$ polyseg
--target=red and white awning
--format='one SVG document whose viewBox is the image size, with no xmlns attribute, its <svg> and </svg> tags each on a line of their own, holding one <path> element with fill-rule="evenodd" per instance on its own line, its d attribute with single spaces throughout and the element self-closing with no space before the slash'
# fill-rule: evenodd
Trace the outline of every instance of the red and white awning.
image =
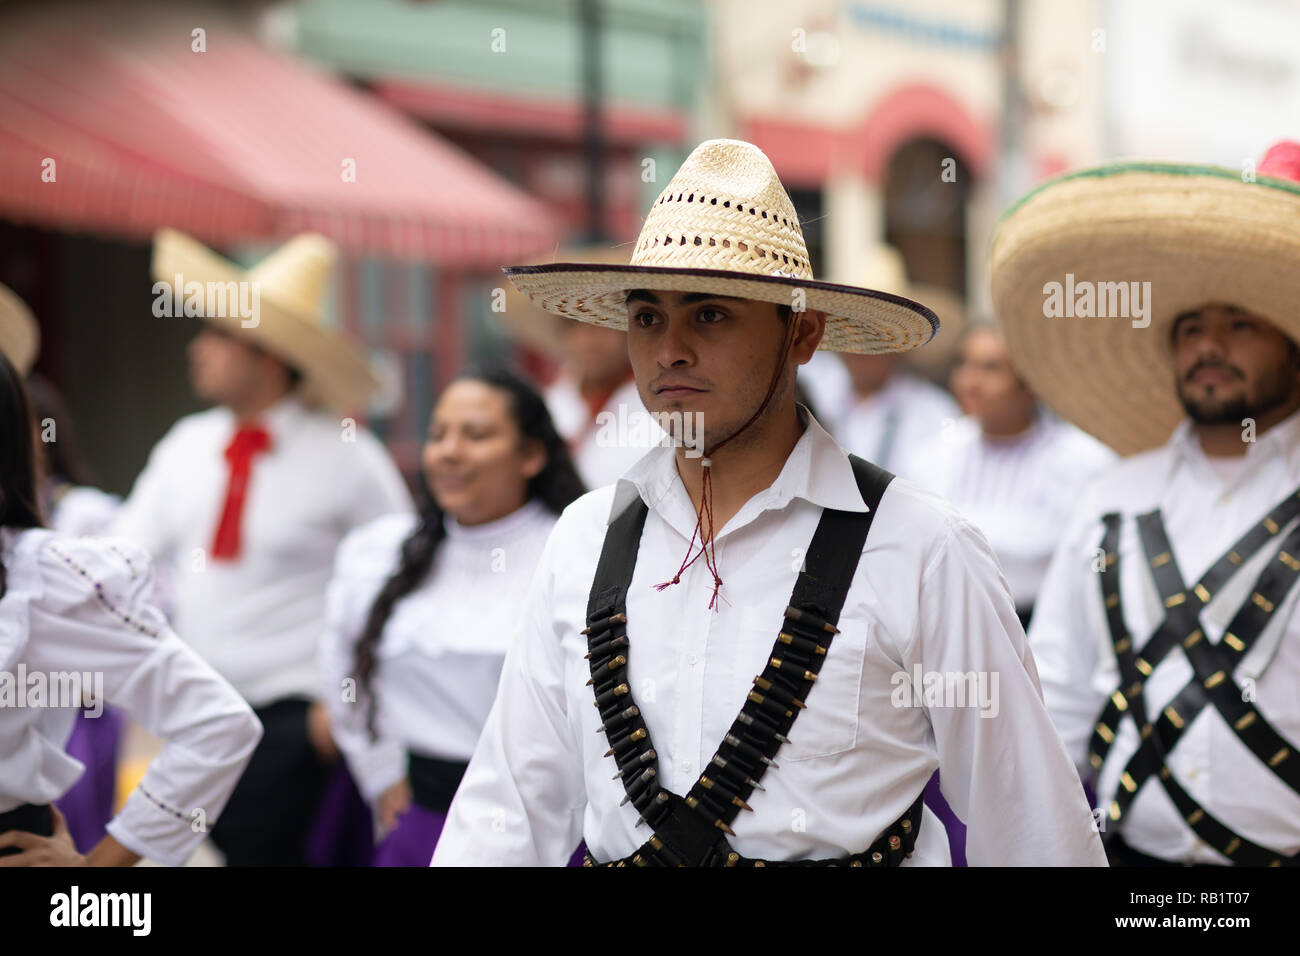
<svg viewBox="0 0 1300 956">
<path fill-rule="evenodd" d="M 386 104 L 307 63 L 265 48 L 239 26 L 207 12 L 172 8 L 107 6 L 23 8 L 0 14 L 0 217 L 66 230 L 147 239 L 159 226 L 172 226 L 213 244 L 280 239 L 306 229 L 322 232 L 351 252 L 465 268 L 491 268 L 535 254 L 556 242 L 560 227 L 545 206 L 430 131 L 421 128 Z M 203 29 L 203 53 L 194 49 L 198 29 Z"/>
</svg>

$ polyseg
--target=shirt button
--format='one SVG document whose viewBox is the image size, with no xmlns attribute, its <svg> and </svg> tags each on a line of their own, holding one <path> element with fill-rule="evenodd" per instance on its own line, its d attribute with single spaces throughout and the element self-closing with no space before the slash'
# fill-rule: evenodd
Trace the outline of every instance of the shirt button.
<svg viewBox="0 0 1300 956">
<path fill-rule="evenodd" d="M 692 653 L 687 655 L 687 663 L 692 666 L 696 666 L 698 659 L 696 655 Z"/>
<path fill-rule="evenodd" d="M 690 761 L 684 761 L 682 765 L 682 769 L 684 773 L 689 774 L 693 773 L 693 763 Z"/>
</svg>

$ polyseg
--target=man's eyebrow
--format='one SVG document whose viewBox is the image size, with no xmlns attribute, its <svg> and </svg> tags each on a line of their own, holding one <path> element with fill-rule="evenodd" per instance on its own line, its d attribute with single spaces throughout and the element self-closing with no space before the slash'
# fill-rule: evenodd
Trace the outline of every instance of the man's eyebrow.
<svg viewBox="0 0 1300 956">
<path fill-rule="evenodd" d="M 739 297 L 710 293 L 703 293 L 696 292 L 681 294 L 681 304 L 693 304 L 705 301 L 728 301 L 739 302 L 744 300 Z M 646 290 L 631 290 L 627 294 L 625 302 L 630 302 L 634 300 L 646 302 L 653 305 L 663 305 L 661 299 L 653 292 Z"/>
</svg>

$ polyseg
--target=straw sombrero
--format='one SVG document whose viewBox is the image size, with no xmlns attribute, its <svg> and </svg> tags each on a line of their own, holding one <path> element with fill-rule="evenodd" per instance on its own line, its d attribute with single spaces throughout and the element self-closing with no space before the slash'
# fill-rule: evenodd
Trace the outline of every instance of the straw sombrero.
<svg viewBox="0 0 1300 956">
<path fill-rule="evenodd" d="M 993 303 L 1014 363 L 1033 390 L 1057 413 L 1125 455 L 1162 445 L 1185 414 L 1176 394 L 1170 339 L 1172 320 L 1181 313 L 1213 302 L 1238 306 L 1267 319 L 1293 340 L 1300 336 L 1300 144 L 1284 143 L 1271 148 L 1250 182 L 1236 169 L 1149 162 L 1118 162 L 1063 175 L 1031 191 L 1005 214 L 994 237 L 991 261 Z M 1046 315 L 1049 290 L 1059 305 L 1072 287 L 1076 304 L 1085 305 L 1085 281 L 1093 290 L 1093 311 L 1117 312 L 1124 302 L 1119 288 L 1101 283 L 1150 283 L 1150 298 L 1141 297 L 1147 318 L 1136 317 L 1131 297 L 1128 316 L 1090 317 Z"/>
<path fill-rule="evenodd" d="M 9 288 L 0 283 L 0 350 L 20 374 L 26 375 L 34 363 L 39 350 L 39 327 L 33 315 L 24 302 Z"/>
<path fill-rule="evenodd" d="M 543 310 L 588 323 L 627 330 L 625 296 L 630 289 L 704 292 L 787 305 L 795 304 L 802 289 L 804 308 L 828 313 L 821 350 L 869 353 L 909 351 L 927 343 L 938 329 L 938 320 L 930 309 L 903 296 L 852 286 L 814 280 L 795 210 L 767 157 L 755 145 L 733 140 L 709 140 L 696 147 L 651 208 L 627 266 L 573 262 L 511 267 L 504 270 L 521 292 Z"/>
<path fill-rule="evenodd" d="M 190 237 L 169 228 L 156 233 L 152 270 L 155 280 L 175 285 L 174 277 L 180 275 L 185 283 L 252 283 L 258 291 L 259 313 L 256 326 L 244 327 L 245 318 L 234 307 L 201 316 L 284 361 L 304 376 L 300 394 L 307 401 L 346 410 L 362 406 L 379 384 L 362 352 L 323 324 L 323 306 L 327 285 L 338 255 L 334 243 L 319 234 L 306 233 L 291 239 L 252 268 L 244 270 Z"/>
</svg>

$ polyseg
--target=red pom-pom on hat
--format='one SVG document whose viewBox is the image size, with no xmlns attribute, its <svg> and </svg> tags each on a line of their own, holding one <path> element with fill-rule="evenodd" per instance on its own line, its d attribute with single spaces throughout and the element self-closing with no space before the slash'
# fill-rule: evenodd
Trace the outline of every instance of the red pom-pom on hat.
<svg viewBox="0 0 1300 956">
<path fill-rule="evenodd" d="M 1257 166 L 1257 173 L 1281 179 L 1300 182 L 1300 142 L 1292 141 L 1280 141 L 1269 148 Z"/>
</svg>

